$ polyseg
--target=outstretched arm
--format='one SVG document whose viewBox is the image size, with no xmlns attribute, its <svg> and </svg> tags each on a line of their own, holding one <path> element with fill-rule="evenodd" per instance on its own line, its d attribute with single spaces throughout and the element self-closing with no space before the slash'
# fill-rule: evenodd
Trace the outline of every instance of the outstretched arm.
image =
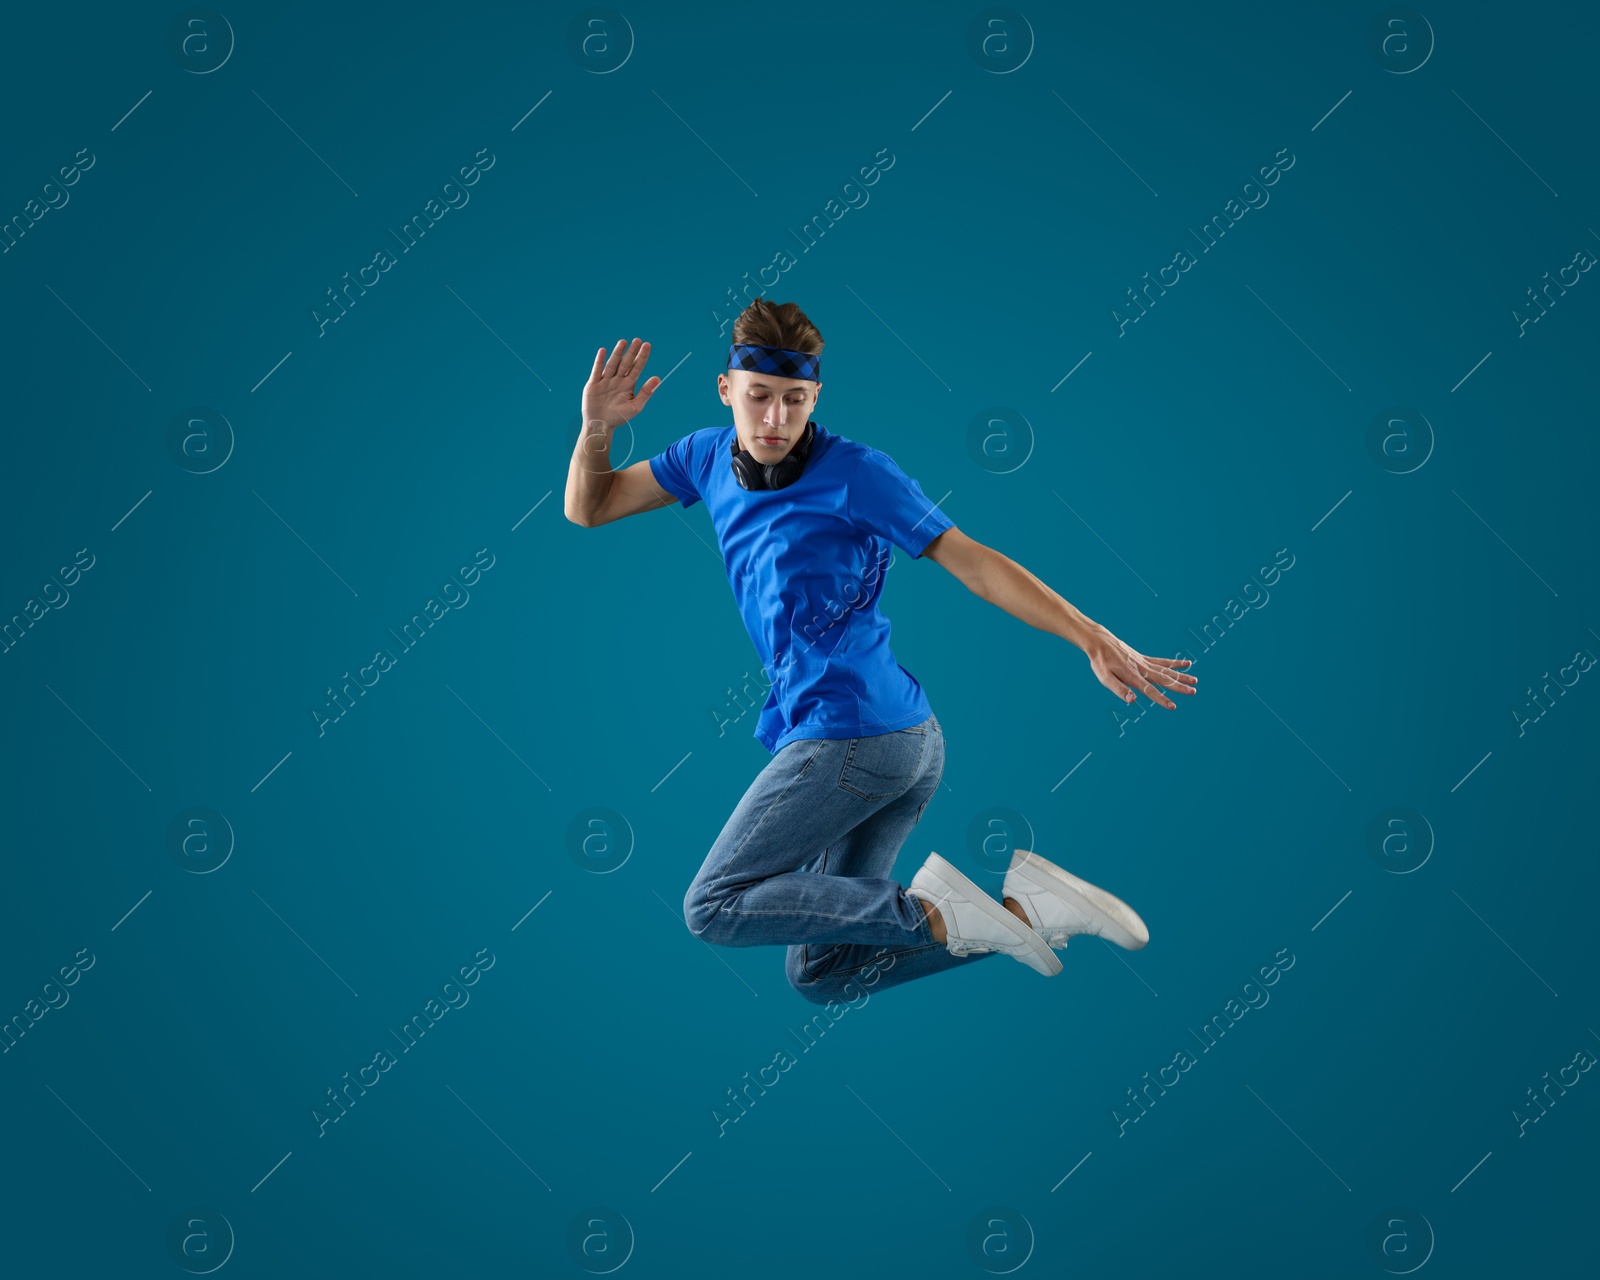
<svg viewBox="0 0 1600 1280">
<path fill-rule="evenodd" d="M 1189 661 L 1144 656 L 1092 620 L 1021 565 L 952 527 L 939 534 L 922 553 L 949 571 L 973 593 L 1036 628 L 1061 636 L 1083 650 L 1100 682 L 1126 702 L 1135 701 L 1134 688 L 1142 692 L 1153 701 L 1169 709 L 1176 706 L 1157 685 L 1190 695 L 1196 692 L 1197 677 L 1176 670 L 1190 665 Z"/>
</svg>

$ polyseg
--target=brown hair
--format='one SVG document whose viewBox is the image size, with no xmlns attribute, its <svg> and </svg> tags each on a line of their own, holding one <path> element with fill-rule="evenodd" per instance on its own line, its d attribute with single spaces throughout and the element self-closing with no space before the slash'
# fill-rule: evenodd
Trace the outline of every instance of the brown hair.
<svg viewBox="0 0 1600 1280">
<path fill-rule="evenodd" d="M 775 347 L 818 356 L 822 353 L 824 341 L 819 331 L 794 301 L 775 304 L 760 296 L 735 319 L 732 332 L 733 343 Z"/>
</svg>

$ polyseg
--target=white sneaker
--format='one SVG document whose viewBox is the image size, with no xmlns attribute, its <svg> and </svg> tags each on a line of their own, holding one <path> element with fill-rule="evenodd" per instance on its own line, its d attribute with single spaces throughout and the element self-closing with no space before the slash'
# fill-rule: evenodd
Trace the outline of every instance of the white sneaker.
<svg viewBox="0 0 1600 1280">
<path fill-rule="evenodd" d="M 1071 874 L 1034 853 L 1020 850 L 1015 852 L 1002 887 L 1002 899 L 1011 898 L 1021 906 L 1034 929 L 1051 948 L 1065 948 L 1069 937 L 1077 933 L 1099 936 L 1131 951 L 1144 947 L 1150 934 L 1141 917 L 1119 898 Z"/>
<path fill-rule="evenodd" d="M 909 895 L 938 909 L 945 927 L 947 948 L 954 956 L 993 951 L 1005 952 L 1048 977 L 1061 972 L 1063 965 L 1041 936 L 939 855 L 932 852 L 907 889 Z"/>
</svg>

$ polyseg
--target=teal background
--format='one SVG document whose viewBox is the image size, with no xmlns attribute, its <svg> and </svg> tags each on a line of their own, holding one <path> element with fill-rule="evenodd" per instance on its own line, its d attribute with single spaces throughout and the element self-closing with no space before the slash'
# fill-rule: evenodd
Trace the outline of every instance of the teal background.
<svg viewBox="0 0 1600 1280">
<path fill-rule="evenodd" d="M 1598 254 L 1592 7 L 1431 4 L 1432 56 L 1405 75 L 1368 51 L 1372 5 L 1206 6 L 1026 8 L 1028 61 L 968 45 L 977 9 L 947 4 L 730 9 L 631 3 L 587 52 L 568 48 L 577 8 L 229 5 L 230 59 L 199 75 L 166 42 L 178 10 L 144 4 L 17 8 L 6 23 L 1 214 L 12 219 L 84 147 L 95 163 L 0 261 L 5 410 L 0 615 L 24 621 L 0 659 L 6 715 L 1 1015 L 13 1019 L 82 947 L 95 962 L 0 1060 L 6 1253 L 19 1275 L 178 1275 L 224 1261 L 223 1276 L 582 1275 L 622 1255 L 627 1276 L 988 1275 L 1111 1275 L 1346 1276 L 1407 1270 L 1462 1276 L 1536 1274 L 1593 1260 L 1598 1076 L 1585 1072 L 1520 1135 L 1514 1109 L 1580 1052 L 1598 1055 L 1592 797 L 1600 671 L 1581 677 L 1518 731 L 1529 694 L 1597 636 L 1594 377 L 1600 274 L 1587 272 L 1520 335 L 1512 310 L 1580 249 Z M 784 245 L 798 256 L 768 296 L 799 302 L 827 338 L 818 420 L 889 452 L 967 534 L 1011 556 L 1143 653 L 1194 655 L 1200 695 L 1130 720 L 1073 647 L 986 604 L 933 564 L 898 556 L 884 595 L 898 658 L 924 685 L 949 739 L 945 780 L 896 867 L 902 881 L 935 849 L 981 878 L 970 829 L 999 806 L 1026 818 L 1030 847 L 1130 900 L 1153 932 L 1138 955 L 1075 939 L 1052 983 L 1003 958 L 864 998 L 720 1135 L 712 1111 L 819 1013 L 784 983 L 781 949 L 711 950 L 685 930 L 681 895 L 745 787 L 770 757 L 724 709 L 755 667 L 701 506 L 584 531 L 561 514 L 581 389 L 598 346 L 646 337 L 662 385 L 617 466 L 730 417 L 714 393 L 739 292 Z M 495 161 L 435 228 L 320 336 L 312 309 L 483 147 Z M 320 1136 L 312 1109 L 483 948 L 495 961 L 440 1023 Z M 1296 161 L 1249 214 L 1120 336 L 1112 310 L 1284 147 Z M 313 709 L 481 549 L 494 561 L 454 608 L 320 736 Z M 1295 961 L 1250 1014 L 1121 1133 L 1113 1111 L 1283 948 Z M 205 875 L 168 852 L 168 824 L 195 806 L 224 815 L 235 846 Z M 1397 805 L 1423 815 L 1434 851 L 1407 875 L 1379 865 L 1368 828 Z M 192 406 L 226 416 L 235 441 L 224 466 L 194 475 L 167 436 Z M 1432 453 L 1404 475 L 1367 447 L 1369 423 L 1395 406 L 1431 423 Z M 894 163 L 807 253 L 789 236 L 884 148 Z M 1206 651 L 1193 638 L 1281 548 L 1294 565 Z M 1032 453 L 1011 471 L 968 441 L 994 408 L 1025 418 Z M 602 875 L 571 854 L 594 807 L 630 856 Z M 31 626 L 25 606 L 81 548 L 94 564 Z M 997 1207 L 1027 1223 L 973 1256 L 967 1232 Z M 1418 1220 L 1374 1252 L 1368 1232 L 1401 1207 Z M 573 1220 L 611 1222 L 611 1237 L 569 1250 Z"/>
</svg>

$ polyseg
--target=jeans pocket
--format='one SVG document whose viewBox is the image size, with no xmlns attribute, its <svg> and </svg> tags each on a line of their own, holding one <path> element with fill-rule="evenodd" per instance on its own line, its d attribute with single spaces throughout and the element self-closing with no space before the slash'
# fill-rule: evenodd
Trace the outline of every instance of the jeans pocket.
<svg viewBox="0 0 1600 1280">
<path fill-rule="evenodd" d="M 915 777 L 927 744 L 927 733 L 920 725 L 909 729 L 850 740 L 841 768 L 838 786 L 866 801 L 873 802 L 898 796 L 906 791 Z"/>
</svg>

